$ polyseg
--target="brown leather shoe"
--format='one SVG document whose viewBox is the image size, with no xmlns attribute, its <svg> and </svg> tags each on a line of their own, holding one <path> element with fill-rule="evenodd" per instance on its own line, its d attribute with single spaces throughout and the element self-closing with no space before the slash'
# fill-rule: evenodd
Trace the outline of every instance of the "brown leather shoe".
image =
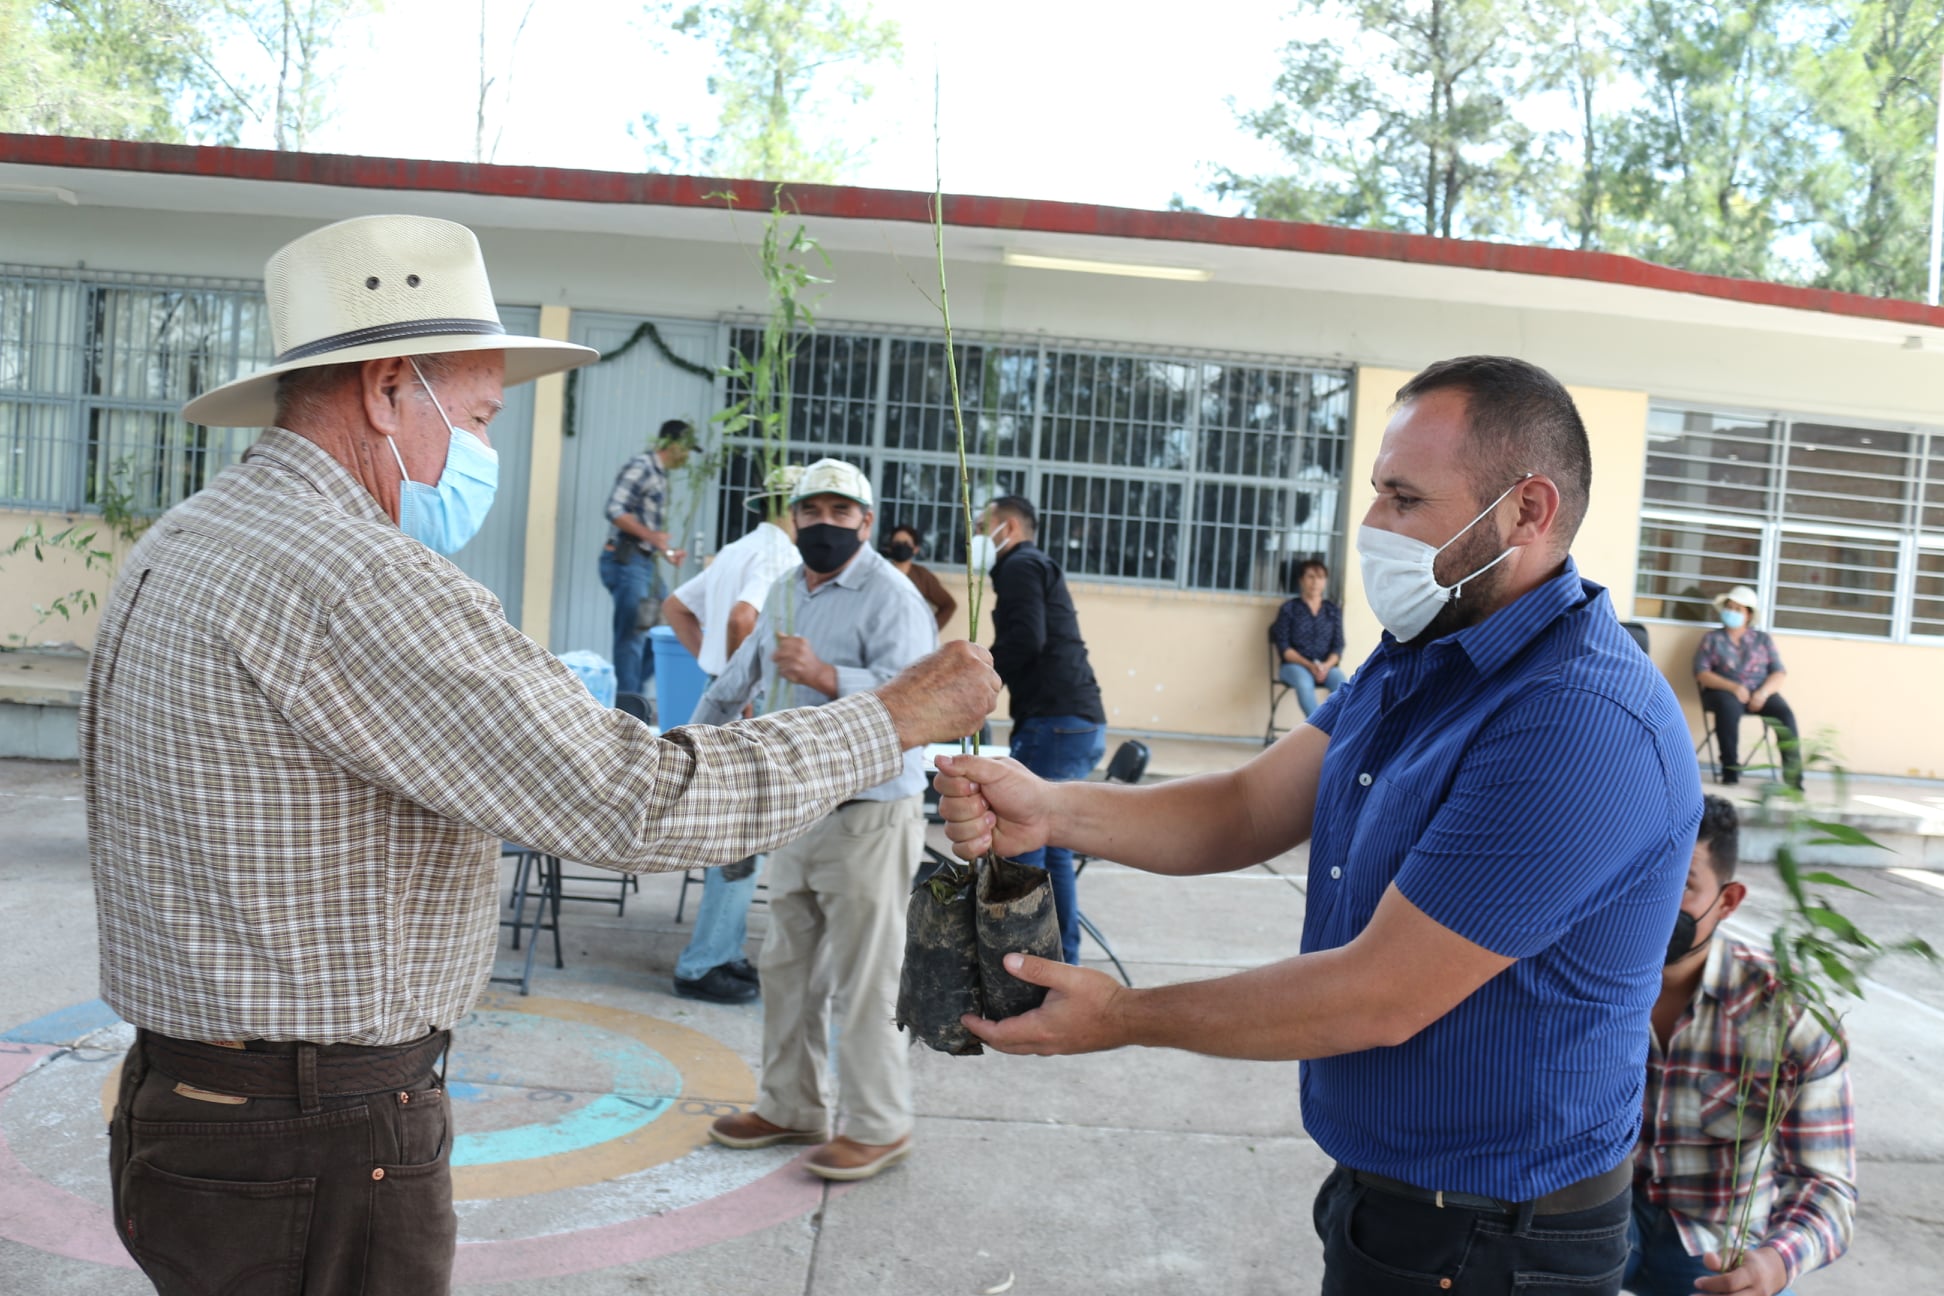
<svg viewBox="0 0 1944 1296">
<path fill-rule="evenodd" d="M 908 1135 L 892 1143 L 884 1145 L 863 1144 L 843 1135 L 832 1140 L 808 1158 L 805 1164 L 812 1173 L 827 1180 L 848 1181 L 868 1179 L 906 1157 L 913 1148 L 912 1137 Z"/>
<path fill-rule="evenodd" d="M 708 1132 L 713 1141 L 727 1147 L 742 1150 L 757 1149 L 785 1143 L 823 1143 L 829 1136 L 825 1130 L 793 1130 L 774 1124 L 752 1110 L 716 1118 Z"/>
</svg>

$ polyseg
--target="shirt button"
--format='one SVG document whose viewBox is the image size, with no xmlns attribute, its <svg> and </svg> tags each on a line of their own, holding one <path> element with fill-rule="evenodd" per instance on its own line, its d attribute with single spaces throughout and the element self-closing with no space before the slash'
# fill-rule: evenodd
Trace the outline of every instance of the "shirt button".
<svg viewBox="0 0 1944 1296">
<path fill-rule="evenodd" d="M 1369 772 L 1359 773 L 1358 781 L 1361 786 L 1367 787 L 1371 785 L 1373 781 L 1372 775 Z"/>
<path fill-rule="evenodd" d="M 382 1181 L 385 1177 L 385 1170 L 381 1167 L 372 1169 L 371 1178 L 375 1181 Z"/>
<path fill-rule="evenodd" d="M 1342 872 L 1341 868 L 1337 866 L 1333 866 L 1330 871 L 1330 875 L 1333 880 L 1341 878 Z"/>
</svg>

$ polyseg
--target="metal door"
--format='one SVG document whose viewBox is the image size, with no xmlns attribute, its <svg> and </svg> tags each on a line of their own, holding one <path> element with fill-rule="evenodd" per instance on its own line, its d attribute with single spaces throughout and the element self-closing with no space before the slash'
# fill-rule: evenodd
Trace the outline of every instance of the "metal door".
<svg viewBox="0 0 1944 1296">
<path fill-rule="evenodd" d="M 617 474 L 628 459 L 649 446 L 657 429 L 666 419 L 683 418 L 705 433 L 715 398 L 713 381 L 669 364 L 646 336 L 623 356 L 581 369 L 576 391 L 574 426 L 563 444 L 550 650 L 557 652 L 588 649 L 608 658 L 612 652 L 612 600 L 598 578 L 598 560 L 608 529 L 604 506 Z M 692 363 L 712 367 L 718 363 L 719 331 L 715 323 L 655 320 L 657 332 L 675 354 Z M 608 353 L 624 345 L 645 317 L 578 311 L 573 318 L 572 340 Z M 678 473 L 671 482 L 671 521 L 682 527 L 684 542 L 693 551 L 696 526 L 685 520 L 690 494 L 701 498 Z M 662 572 L 671 585 L 700 568 L 694 558 L 682 573 Z"/>
</svg>

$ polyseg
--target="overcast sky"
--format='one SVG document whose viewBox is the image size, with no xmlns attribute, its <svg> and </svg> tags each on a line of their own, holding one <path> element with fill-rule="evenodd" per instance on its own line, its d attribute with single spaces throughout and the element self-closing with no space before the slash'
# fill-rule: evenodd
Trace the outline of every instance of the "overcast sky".
<svg viewBox="0 0 1944 1296">
<path fill-rule="evenodd" d="M 1209 0 L 1183 9 L 1105 3 L 1100 0 L 993 0 L 958 6 L 880 0 L 873 12 L 900 23 L 905 49 L 902 65 L 876 71 L 877 94 L 843 133 L 855 142 L 877 137 L 848 181 L 865 186 L 927 190 L 932 186 L 933 69 L 942 78 L 943 171 L 947 191 L 1159 208 L 1176 192 L 1211 210 L 1204 163 L 1218 159 L 1244 168 L 1274 165 L 1270 152 L 1239 129 L 1227 99 L 1257 104 L 1267 97 L 1290 26 L 1282 17 L 1287 0 Z M 656 33 L 627 0 L 540 0 L 514 53 L 511 98 L 496 162 L 627 171 L 646 169 L 646 153 L 626 128 L 645 109 L 706 132 L 714 119 L 705 86 L 711 51 L 695 40 Z M 478 5 L 450 0 L 385 0 L 382 11 L 340 42 L 339 114 L 308 143 L 316 151 L 472 160 L 478 57 Z M 504 69 L 506 39 L 525 0 L 488 0 L 489 67 Z"/>
</svg>

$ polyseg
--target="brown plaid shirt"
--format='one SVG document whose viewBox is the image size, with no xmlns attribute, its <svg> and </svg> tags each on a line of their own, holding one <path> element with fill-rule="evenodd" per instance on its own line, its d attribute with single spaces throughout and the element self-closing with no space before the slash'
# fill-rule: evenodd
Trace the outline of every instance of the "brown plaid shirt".
<svg viewBox="0 0 1944 1296">
<path fill-rule="evenodd" d="M 897 775 L 902 760 L 890 715 L 872 694 L 725 727 L 677 730 L 660 739 L 621 712 L 598 706 L 575 675 L 507 623 L 491 593 L 400 531 L 342 465 L 309 440 L 272 428 L 238 464 L 159 521 L 129 555 L 101 622 L 80 724 L 105 1000 L 130 1023 L 188 1040 L 286 1039 L 390 1045 L 450 1026 L 467 1012 L 490 972 L 497 938 L 497 839 L 510 838 L 578 861 L 638 872 L 723 863 L 787 842 L 855 793 Z"/>
</svg>

